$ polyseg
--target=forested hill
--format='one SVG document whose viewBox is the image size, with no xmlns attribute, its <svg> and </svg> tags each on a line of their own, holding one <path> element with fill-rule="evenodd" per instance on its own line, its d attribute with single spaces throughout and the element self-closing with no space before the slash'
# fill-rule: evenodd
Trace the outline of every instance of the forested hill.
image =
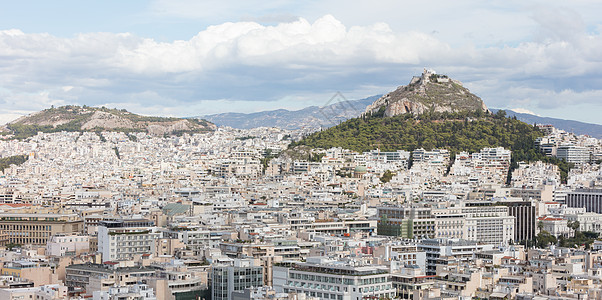
<svg viewBox="0 0 602 300">
<path fill-rule="evenodd" d="M 383 151 L 406 150 L 411 151 L 418 148 L 424 148 L 428 150 L 436 148 L 446 148 L 453 154 L 463 151 L 476 152 L 485 147 L 504 147 L 513 151 L 512 158 L 514 168 L 519 161 L 532 161 L 539 160 L 559 164 L 563 178 L 568 170 L 568 165 L 554 158 L 546 157 L 535 148 L 534 142 L 537 137 L 543 136 L 542 132 L 534 126 L 522 122 L 514 118 L 507 118 L 503 110 L 494 115 L 478 110 L 474 112 L 442 113 L 428 113 L 416 116 L 409 114 L 398 115 L 393 117 L 384 117 L 380 114 L 352 119 L 326 130 L 314 133 L 295 143 L 290 146 L 304 145 L 314 148 L 323 148 L 340 147 L 360 152 L 367 151 L 378 148 Z"/>
<path fill-rule="evenodd" d="M 543 135 L 537 128 L 517 120 L 497 115 L 491 115 L 472 113 L 455 113 L 430 116 L 425 114 L 414 117 L 410 114 L 387 117 L 372 116 L 368 117 L 351 119 L 336 126 L 310 135 L 293 145 L 305 145 L 315 148 L 323 148 L 340 147 L 360 152 L 367 151 L 378 148 L 383 151 L 404 150 L 410 151 L 419 148 L 431 149 L 438 148 L 445 148 L 453 152 L 465 151 L 476 152 L 485 147 L 495 147 L 500 146 L 512 149 L 532 148 L 525 145 L 532 145 L 532 141 L 536 138 Z"/>
</svg>

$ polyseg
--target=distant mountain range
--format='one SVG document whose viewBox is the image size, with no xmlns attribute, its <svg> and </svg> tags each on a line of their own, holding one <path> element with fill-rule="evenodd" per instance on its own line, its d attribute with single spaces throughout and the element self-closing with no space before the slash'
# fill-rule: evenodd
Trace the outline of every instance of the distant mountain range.
<svg viewBox="0 0 602 300">
<path fill-rule="evenodd" d="M 349 119 L 361 115 L 367 107 L 380 97 L 380 95 L 370 97 L 358 100 L 346 100 L 342 95 L 336 94 L 324 107 L 312 106 L 299 110 L 294 111 L 283 109 L 250 113 L 225 113 L 201 116 L 202 118 L 211 122 L 219 126 L 227 126 L 235 128 L 246 129 L 260 127 L 277 127 L 287 129 L 291 129 L 311 128 L 315 129 L 331 127 Z"/>
<path fill-rule="evenodd" d="M 588 135 L 597 138 L 602 139 L 602 125 L 580 122 L 581 121 L 568 120 L 546 117 L 542 117 L 526 113 L 520 113 L 510 110 L 506 110 L 507 116 L 516 116 L 517 119 L 523 122 L 531 124 L 548 124 L 552 125 L 557 128 L 580 135 Z M 489 109 L 495 113 L 500 109 Z"/>
<path fill-rule="evenodd" d="M 265 126 L 266 127 L 278 127 L 288 129 L 313 128 L 326 128 L 331 127 L 351 118 L 359 116 L 371 105 L 377 100 L 381 98 L 381 94 L 359 100 L 342 100 L 324 107 L 312 106 L 299 110 L 294 111 L 283 109 L 268 111 L 264 111 L 253 113 L 225 113 L 202 116 L 202 118 L 207 120 L 219 126 L 227 126 L 235 128 L 246 129 Z M 520 113 L 510 110 L 506 110 L 508 116 L 515 116 L 519 120 L 529 124 L 549 124 L 560 129 L 577 134 L 582 134 L 602 139 L 602 125 L 587 123 L 576 121 L 545 117 L 524 113 Z M 495 114 L 499 109 L 489 108 Z"/>
</svg>

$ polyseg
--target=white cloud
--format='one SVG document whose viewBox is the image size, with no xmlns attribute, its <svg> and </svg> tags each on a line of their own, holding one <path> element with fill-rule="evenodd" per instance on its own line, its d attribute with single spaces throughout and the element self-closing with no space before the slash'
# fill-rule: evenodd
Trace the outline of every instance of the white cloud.
<svg viewBox="0 0 602 300">
<path fill-rule="evenodd" d="M 341 91 L 349 98 L 358 98 L 386 92 L 398 85 L 404 84 L 426 66 L 463 81 L 491 107 L 518 107 L 535 111 L 581 103 L 600 107 L 602 75 L 602 38 L 599 33 L 586 32 L 585 20 L 579 19 L 579 14 L 565 10 L 536 8 L 533 18 L 540 28 L 534 38 L 514 45 L 479 47 L 473 44 L 458 46 L 447 43 L 436 34 L 413 31 L 399 31 L 382 22 L 365 25 L 347 26 L 333 15 L 325 15 L 312 22 L 304 18 L 269 26 L 253 22 L 228 22 L 208 27 L 190 39 L 162 42 L 125 33 L 88 33 L 69 38 L 62 38 L 47 34 L 31 34 L 16 30 L 0 31 L 0 85 L 4 94 L 0 104 L 22 110 L 37 110 L 64 103 L 117 106 L 148 114 L 198 115 L 238 108 L 242 112 L 272 105 L 299 108 L 299 103 L 318 105 L 336 91 Z M 312 96 L 326 98 L 309 101 Z"/>
<path fill-rule="evenodd" d="M 134 72 L 155 74 L 164 72 L 173 73 L 210 70 L 233 65 L 294 67 L 317 67 L 321 68 L 336 65 L 351 65 L 364 62 L 395 63 L 407 63 L 416 64 L 433 53 L 448 50 L 448 46 L 426 34 L 415 32 L 396 34 L 386 24 L 380 23 L 366 27 L 352 27 L 348 29 L 339 21 L 329 14 L 311 23 L 302 18 L 290 23 L 284 23 L 273 26 L 265 26 L 252 22 L 226 23 L 210 27 L 187 41 L 175 41 L 171 43 L 161 43 L 146 38 L 132 48 L 120 47 L 115 59 L 118 66 Z"/>
</svg>

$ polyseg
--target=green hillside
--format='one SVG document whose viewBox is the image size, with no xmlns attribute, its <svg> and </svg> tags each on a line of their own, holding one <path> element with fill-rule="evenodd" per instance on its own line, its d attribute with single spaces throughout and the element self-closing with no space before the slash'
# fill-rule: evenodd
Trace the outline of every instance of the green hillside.
<svg viewBox="0 0 602 300">
<path fill-rule="evenodd" d="M 4 170 L 12 165 L 20 165 L 24 163 L 24 162 L 28 160 L 28 156 L 26 155 L 14 155 L 16 156 L 12 156 L 0 158 L 0 172 L 3 172 Z"/>
<path fill-rule="evenodd" d="M 419 148 L 430 150 L 436 148 L 446 148 L 454 155 L 460 151 L 477 152 L 484 147 L 503 147 L 512 150 L 512 169 L 516 168 L 519 161 L 534 161 L 539 160 L 557 164 L 561 170 L 561 174 L 564 180 L 569 169 L 569 165 L 557 159 L 545 156 L 536 149 L 534 142 L 537 137 L 543 136 L 542 132 L 535 127 L 512 118 L 507 118 L 503 110 L 494 115 L 479 111 L 473 112 L 441 113 L 428 113 L 416 116 L 409 114 L 398 115 L 393 117 L 383 117 L 381 113 L 361 118 L 351 119 L 336 126 L 310 135 L 298 142 L 291 144 L 290 148 L 303 145 L 313 148 L 323 148 L 340 147 L 360 152 L 367 151 L 378 148 L 383 151 L 405 150 L 410 151 Z"/>
</svg>

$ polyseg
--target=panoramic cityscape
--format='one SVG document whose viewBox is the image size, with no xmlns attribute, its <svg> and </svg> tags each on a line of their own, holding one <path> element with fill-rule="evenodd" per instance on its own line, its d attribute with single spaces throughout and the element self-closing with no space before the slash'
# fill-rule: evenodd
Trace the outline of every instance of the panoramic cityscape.
<svg viewBox="0 0 602 300">
<path fill-rule="evenodd" d="M 329 0 L 303 3 L 292 2 L 155 0 L 126 2 L 36 2 L 38 9 L 15 1 L 0 12 L 0 252 L 0 299 L 184 300 L 189 299 L 241 300 L 486 299 L 602 299 L 602 87 L 601 83 L 602 5 L 595 1 L 478 3 L 473 1 L 415 3 L 388 1 L 358 3 Z"/>
</svg>

